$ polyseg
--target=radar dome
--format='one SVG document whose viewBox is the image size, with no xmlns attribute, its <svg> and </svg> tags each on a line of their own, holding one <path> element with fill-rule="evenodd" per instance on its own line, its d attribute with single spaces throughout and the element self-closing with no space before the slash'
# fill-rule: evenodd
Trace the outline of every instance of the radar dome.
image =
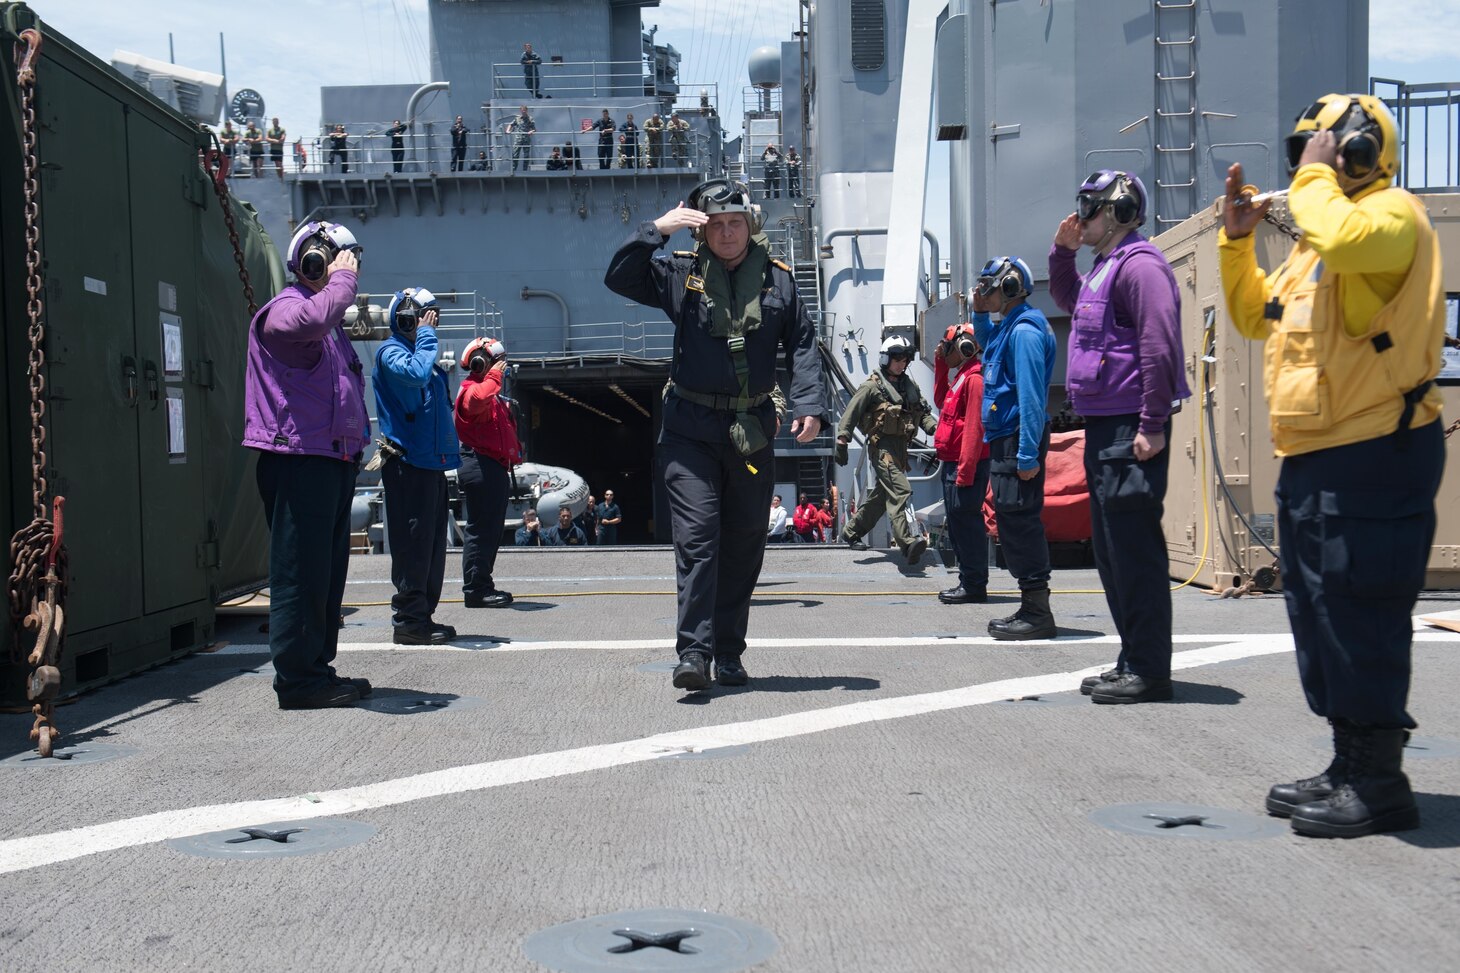
<svg viewBox="0 0 1460 973">
<path fill-rule="evenodd" d="M 749 78 L 753 86 L 766 89 L 776 88 L 780 86 L 781 72 L 781 59 L 779 49 L 773 46 L 765 46 L 757 49 L 751 53 L 748 63 Z"/>
</svg>

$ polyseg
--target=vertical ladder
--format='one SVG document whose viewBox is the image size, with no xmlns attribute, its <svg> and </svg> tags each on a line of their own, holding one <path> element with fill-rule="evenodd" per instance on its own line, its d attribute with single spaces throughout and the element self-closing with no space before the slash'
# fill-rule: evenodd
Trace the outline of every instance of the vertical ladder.
<svg viewBox="0 0 1460 973">
<path fill-rule="evenodd" d="M 1182 2 L 1153 0 L 1155 56 L 1155 158 L 1154 228 L 1157 233 L 1188 218 L 1196 209 L 1198 165 L 1196 148 L 1197 134 L 1197 73 L 1196 56 L 1197 0 Z"/>
</svg>

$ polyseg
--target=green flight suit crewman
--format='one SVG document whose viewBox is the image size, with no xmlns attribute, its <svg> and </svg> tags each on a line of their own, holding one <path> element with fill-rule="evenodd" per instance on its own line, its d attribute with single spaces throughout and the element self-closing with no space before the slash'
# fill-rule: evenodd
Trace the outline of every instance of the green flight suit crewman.
<svg viewBox="0 0 1460 973">
<path fill-rule="evenodd" d="M 938 428 L 928 403 L 923 399 L 916 383 L 905 375 L 913 354 L 911 346 L 898 335 L 886 339 L 881 350 L 879 371 L 872 374 L 855 392 L 839 423 L 834 457 L 839 466 L 848 462 L 848 445 L 853 427 L 865 434 L 878 480 L 841 534 L 841 540 L 857 551 L 867 549 L 861 539 L 887 510 L 895 542 L 910 565 L 918 562 L 928 547 L 925 537 L 913 535 L 908 514 L 912 488 L 907 478 L 909 441 L 920 426 L 930 437 Z"/>
</svg>

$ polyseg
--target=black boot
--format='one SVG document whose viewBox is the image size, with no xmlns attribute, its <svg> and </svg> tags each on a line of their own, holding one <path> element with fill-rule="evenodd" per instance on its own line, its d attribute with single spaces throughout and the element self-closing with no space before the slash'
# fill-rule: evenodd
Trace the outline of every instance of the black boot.
<svg viewBox="0 0 1460 973">
<path fill-rule="evenodd" d="M 1346 779 L 1349 743 L 1352 725 L 1346 720 L 1330 720 L 1333 736 L 1334 756 L 1328 767 L 1317 776 L 1286 783 L 1274 785 L 1270 790 L 1266 800 L 1266 809 L 1270 815 L 1286 818 L 1300 805 L 1321 801 L 1329 797 Z"/>
<path fill-rule="evenodd" d="M 709 659 L 705 653 L 692 651 L 682 654 L 680 664 L 673 670 L 672 683 L 675 688 L 691 691 L 704 690 L 709 684 Z"/>
<path fill-rule="evenodd" d="M 1296 807 L 1291 818 L 1293 831 L 1307 836 L 1351 838 L 1378 833 L 1413 829 L 1419 827 L 1419 814 L 1409 782 L 1401 769 L 1403 747 L 1408 733 L 1402 729 L 1353 726 L 1350 735 L 1345 779 L 1326 799 Z"/>
<path fill-rule="evenodd" d="M 1123 672 L 1118 665 L 1108 670 L 1104 671 L 1097 676 L 1086 677 L 1081 681 L 1080 692 L 1088 697 L 1096 689 L 1105 684 L 1114 682 Z"/>
<path fill-rule="evenodd" d="M 1026 589 L 1021 592 L 1021 607 L 1010 619 L 997 619 L 989 622 L 988 629 L 990 635 L 999 640 L 1030 640 L 1054 638 L 1057 634 L 1057 629 L 1049 604 L 1050 590 L 1046 587 L 1035 589 Z"/>
<path fill-rule="evenodd" d="M 748 685 L 748 673 L 738 657 L 736 658 L 723 658 L 715 660 L 715 676 L 719 685 L 727 687 L 738 687 Z"/>
</svg>

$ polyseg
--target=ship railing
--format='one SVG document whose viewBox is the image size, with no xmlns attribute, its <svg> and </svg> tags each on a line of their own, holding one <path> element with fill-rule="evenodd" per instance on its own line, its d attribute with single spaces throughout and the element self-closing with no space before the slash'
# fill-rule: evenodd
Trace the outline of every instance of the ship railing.
<svg viewBox="0 0 1460 973">
<path fill-rule="evenodd" d="M 1400 181 L 1405 188 L 1425 192 L 1460 192 L 1460 82 L 1408 83 L 1398 80 L 1374 77 L 1370 79 L 1370 93 L 1382 98 L 1394 112 L 1400 134 Z"/>
<path fill-rule="evenodd" d="M 661 95 L 656 77 L 643 60 L 623 61 L 569 61 L 544 59 L 538 67 L 538 88 L 543 95 L 537 97 L 528 86 L 527 73 L 521 62 L 502 62 L 492 64 L 492 89 L 494 98 L 597 98 L 641 95 L 675 99 L 675 104 L 697 110 L 702 107 L 718 112 L 718 83 L 694 84 L 676 80 L 677 95 Z M 685 94 L 696 90 L 700 95 Z"/>
<path fill-rule="evenodd" d="M 321 137 L 307 144 L 304 163 L 286 157 L 285 171 L 292 174 L 378 175 L 391 174 L 450 173 L 452 161 L 449 126 L 425 126 L 413 140 L 408 134 L 398 162 L 389 136 L 380 133 L 349 137 L 343 158 L 332 154 L 331 141 Z M 511 171 L 514 154 L 520 166 L 525 159 L 529 171 L 544 171 L 553 151 L 571 143 L 578 152 L 578 168 L 583 171 L 600 169 L 597 132 L 559 129 L 536 129 L 526 146 L 517 146 L 515 133 L 469 131 L 461 173 Z M 637 152 L 631 155 L 616 132 L 610 155 L 610 169 L 646 170 L 655 169 L 706 172 L 717 167 L 717 156 L 707 133 L 689 131 L 681 152 L 667 134 L 660 137 L 656 165 L 650 166 L 649 139 L 641 132 L 636 140 Z M 231 167 L 230 178 L 252 178 L 248 157 L 240 153 Z M 276 178 L 272 161 L 266 155 L 262 175 Z"/>
<path fill-rule="evenodd" d="M 565 346 L 561 354 L 571 356 L 611 356 L 645 360 L 667 360 L 672 356 L 674 331 L 672 324 L 666 320 L 653 321 L 613 321 L 574 323 L 568 326 Z"/>
</svg>

